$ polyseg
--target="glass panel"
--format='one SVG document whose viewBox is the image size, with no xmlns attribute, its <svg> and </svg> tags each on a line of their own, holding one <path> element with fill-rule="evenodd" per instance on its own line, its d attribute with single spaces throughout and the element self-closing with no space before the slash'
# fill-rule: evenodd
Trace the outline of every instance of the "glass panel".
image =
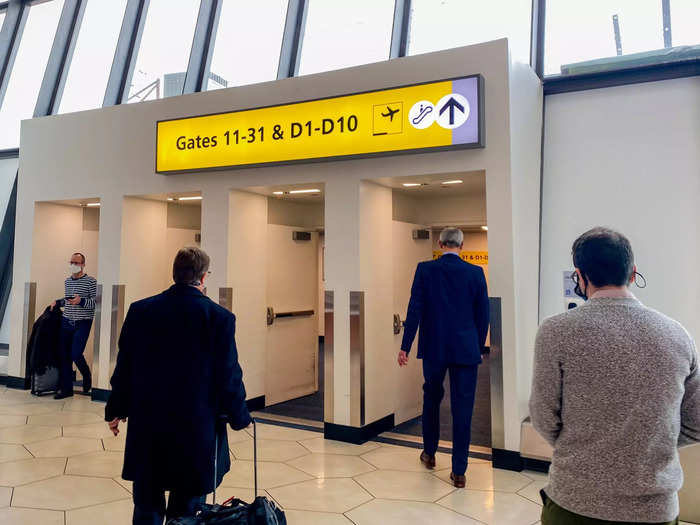
<svg viewBox="0 0 700 525">
<path fill-rule="evenodd" d="M 6 93 L 0 111 L 0 149 L 14 148 L 19 146 L 20 120 L 31 118 L 33 114 L 62 9 L 65 0 L 52 0 L 52 1 L 31 5 L 10 76 Z"/>
<path fill-rule="evenodd" d="M 209 77 L 205 89 L 210 90 L 226 87 L 256 83 L 276 79 L 281 45 L 288 4 L 288 0 L 258 0 L 254 2 L 238 2 L 227 0 L 222 5 Z"/>
<path fill-rule="evenodd" d="M 5 9 L 1 9 L 3 10 L 0 10 L 0 28 L 1 28 L 5 18 Z"/>
<path fill-rule="evenodd" d="M 490 41 L 506 37 L 509 41 L 511 56 L 518 62 L 529 63 L 532 4 L 530 0 L 413 0 L 409 35 L 408 54 L 413 55 Z"/>
<path fill-rule="evenodd" d="M 563 74 L 568 75 L 612 70 L 692 58 L 700 56 L 700 2 L 696 0 L 670 0 L 672 47 L 664 48 L 664 32 L 661 0 L 590 0 L 584 5 L 577 6 L 565 0 L 553 0 L 547 3 L 545 41 L 545 75 Z M 617 49 L 615 25 L 617 19 L 621 50 Z"/>
<path fill-rule="evenodd" d="M 150 0 L 148 11 L 136 63 L 128 93 L 128 103 L 167 97 L 182 94 L 200 4 L 200 0 Z"/>
<path fill-rule="evenodd" d="M 58 113 L 64 113 L 101 107 L 102 105 L 125 10 L 127 0 L 89 0 L 86 6 L 69 70 Z"/>
<path fill-rule="evenodd" d="M 374 62 L 388 59 L 393 21 L 394 0 L 309 0 L 306 29 L 304 35 L 300 67 L 300 74 L 308 74 Z"/>
</svg>

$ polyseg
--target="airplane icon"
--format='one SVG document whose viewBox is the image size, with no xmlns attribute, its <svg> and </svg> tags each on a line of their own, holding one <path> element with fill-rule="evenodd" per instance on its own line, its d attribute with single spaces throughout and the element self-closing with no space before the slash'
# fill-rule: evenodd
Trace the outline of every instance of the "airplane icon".
<svg viewBox="0 0 700 525">
<path fill-rule="evenodd" d="M 387 104 L 386 109 L 387 107 L 387 113 L 381 113 L 381 116 L 390 118 L 390 121 L 393 121 L 393 116 L 401 110 L 399 108 L 392 110 Z"/>
</svg>

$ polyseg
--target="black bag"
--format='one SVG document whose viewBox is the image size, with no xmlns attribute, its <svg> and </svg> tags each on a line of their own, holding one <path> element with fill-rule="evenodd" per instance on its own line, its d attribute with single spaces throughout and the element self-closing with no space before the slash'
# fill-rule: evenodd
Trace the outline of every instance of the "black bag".
<svg viewBox="0 0 700 525">
<path fill-rule="evenodd" d="M 231 498 L 220 505 L 216 504 L 216 489 L 214 489 L 213 499 L 214 505 L 204 504 L 195 517 L 186 517 L 169 520 L 166 525 L 212 525 L 216 524 L 227 525 L 286 525 L 287 521 L 283 511 L 277 507 L 275 503 L 262 496 L 258 496 L 257 459 L 257 439 L 256 424 L 253 419 L 255 500 L 248 504 L 239 499 Z M 215 448 L 215 469 L 214 487 L 216 487 L 217 471 L 216 455 L 218 448 L 218 433 Z"/>
<path fill-rule="evenodd" d="M 33 372 L 31 376 L 31 393 L 36 396 L 39 396 L 56 393 L 59 389 L 59 369 L 52 366 L 47 366 L 42 373 Z"/>
</svg>

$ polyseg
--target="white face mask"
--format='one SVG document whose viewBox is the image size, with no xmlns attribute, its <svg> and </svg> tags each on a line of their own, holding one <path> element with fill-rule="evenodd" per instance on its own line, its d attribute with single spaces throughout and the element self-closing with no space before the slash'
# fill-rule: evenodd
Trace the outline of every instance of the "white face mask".
<svg viewBox="0 0 700 525">
<path fill-rule="evenodd" d="M 77 274 L 81 272 L 82 271 L 82 267 L 80 265 L 72 264 L 70 266 L 70 270 L 71 274 Z"/>
</svg>

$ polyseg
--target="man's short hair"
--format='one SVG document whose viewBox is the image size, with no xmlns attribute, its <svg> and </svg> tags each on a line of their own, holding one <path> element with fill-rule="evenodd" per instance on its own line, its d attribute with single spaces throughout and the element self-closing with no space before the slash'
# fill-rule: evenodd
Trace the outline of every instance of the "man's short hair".
<svg viewBox="0 0 700 525">
<path fill-rule="evenodd" d="M 200 283 L 203 276 L 207 273 L 210 263 L 210 258 L 204 251 L 197 247 L 186 247 L 179 250 L 175 258 L 173 265 L 173 279 L 176 284 L 196 284 Z"/>
<path fill-rule="evenodd" d="M 572 251 L 574 266 L 579 269 L 586 278 L 596 287 L 611 286 L 620 286 L 627 285 L 634 271 L 634 256 L 630 242 L 624 235 L 614 230 L 602 227 L 596 227 L 582 234 L 573 244 Z"/>
<path fill-rule="evenodd" d="M 442 230 L 439 240 L 442 245 L 452 248 L 458 248 L 463 244 L 464 236 L 463 232 L 459 229 L 449 227 Z"/>
<path fill-rule="evenodd" d="M 82 263 L 83 264 L 87 263 L 86 262 L 86 258 L 85 255 L 79 252 L 76 252 L 72 254 L 75 255 L 79 255 L 81 257 Z"/>
</svg>

